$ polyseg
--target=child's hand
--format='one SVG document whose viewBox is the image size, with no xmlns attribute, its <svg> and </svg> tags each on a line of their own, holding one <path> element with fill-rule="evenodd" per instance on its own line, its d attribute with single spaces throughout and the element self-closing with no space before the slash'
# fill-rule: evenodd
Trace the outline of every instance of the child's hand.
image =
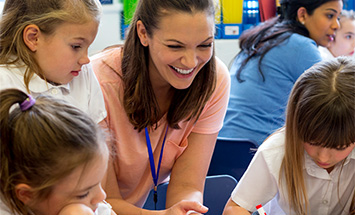
<svg viewBox="0 0 355 215">
<path fill-rule="evenodd" d="M 207 212 L 208 210 L 208 208 L 204 206 L 200 203 L 195 201 L 188 201 L 184 200 L 174 205 L 170 208 L 166 210 L 164 214 L 173 215 L 180 215 L 199 214 L 203 214 Z"/>
<path fill-rule="evenodd" d="M 59 212 L 59 214 L 57 215 L 94 215 L 94 213 L 92 209 L 87 206 L 83 204 L 70 204 L 66 206 Z"/>
</svg>

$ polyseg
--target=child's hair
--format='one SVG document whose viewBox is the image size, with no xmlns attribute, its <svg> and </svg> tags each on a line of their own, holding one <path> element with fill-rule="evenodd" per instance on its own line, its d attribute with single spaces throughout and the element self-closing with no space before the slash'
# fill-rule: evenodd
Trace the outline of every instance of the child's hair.
<svg viewBox="0 0 355 215">
<path fill-rule="evenodd" d="M 45 199 L 50 195 L 54 185 L 60 180 L 67 176 L 74 170 L 82 164 L 85 168 L 88 164 L 101 156 L 106 156 L 108 152 L 103 133 L 93 121 L 84 113 L 67 102 L 47 96 L 40 96 L 35 100 L 35 104 L 27 106 L 28 110 L 22 110 L 24 105 L 16 105 L 22 103 L 26 100 L 27 104 L 32 101 L 27 94 L 15 89 L 8 89 L 0 92 L 0 97 L 1 105 L 0 112 L 1 134 L 0 142 L 1 152 L 0 156 L 1 160 L 0 179 L 1 185 L 1 200 L 16 214 L 30 214 L 29 210 L 21 201 L 16 198 L 15 186 L 21 183 L 27 184 L 34 189 L 34 198 L 39 201 Z"/>
<path fill-rule="evenodd" d="M 162 18 L 172 13 L 182 13 L 193 14 L 197 12 L 204 12 L 208 16 L 214 17 L 214 4 L 212 0 L 139 0 L 125 43 L 123 53 L 122 66 L 123 80 L 125 84 L 124 99 L 124 107 L 130 121 L 140 132 L 145 127 L 153 125 L 157 123 L 160 115 L 160 111 L 149 80 L 148 64 L 149 54 L 148 48 L 141 45 L 137 32 L 136 22 L 140 20 L 144 25 L 150 38 L 158 28 Z M 211 58 L 196 76 L 191 86 L 186 89 L 180 90 L 175 90 L 170 107 L 167 114 L 167 120 L 170 127 L 175 128 L 179 128 L 178 123 L 183 120 L 197 119 L 206 103 L 214 91 L 216 83 L 216 77 L 214 51 Z"/>
<path fill-rule="evenodd" d="M 63 23 L 68 23 L 83 24 L 92 20 L 99 22 L 101 11 L 101 3 L 97 0 L 6 0 L 4 6 L 0 24 L 0 64 L 12 64 L 20 61 L 24 62 L 27 68 L 24 78 L 24 82 L 28 91 L 28 85 L 33 74 L 38 74 L 41 78 L 45 79 L 42 71 L 34 57 L 34 53 L 27 47 L 23 39 L 23 32 L 26 26 L 33 24 L 38 26 L 42 34 L 49 35 L 53 34 L 57 27 Z"/>
<path fill-rule="evenodd" d="M 341 24 L 344 20 L 350 19 L 348 20 L 355 20 L 355 12 L 352 10 L 342 10 L 341 15 L 340 13 L 339 20 Z"/>
<path fill-rule="evenodd" d="M 317 63 L 300 76 L 294 86 L 290 96 L 287 108 L 286 125 L 285 124 L 286 136 L 285 154 L 282 164 L 280 174 L 280 184 L 284 178 L 287 189 L 290 206 L 295 210 L 296 214 L 303 215 L 307 213 L 308 207 L 308 199 L 303 176 L 304 156 L 304 150 L 303 143 L 307 142 L 318 145 L 322 147 L 337 149 L 347 147 L 355 142 L 355 69 L 355 61 L 349 58 L 343 57 L 339 57 L 334 59 Z"/>
</svg>

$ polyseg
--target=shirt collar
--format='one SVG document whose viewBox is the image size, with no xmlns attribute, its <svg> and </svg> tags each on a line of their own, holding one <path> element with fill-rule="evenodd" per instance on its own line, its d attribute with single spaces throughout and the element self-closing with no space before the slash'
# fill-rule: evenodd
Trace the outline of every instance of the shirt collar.
<svg viewBox="0 0 355 215">
<path fill-rule="evenodd" d="M 30 82 L 29 83 L 29 88 L 30 92 L 38 93 L 42 93 L 47 91 L 53 88 L 59 88 L 64 90 L 68 92 L 70 91 L 70 87 L 69 83 L 60 85 L 54 85 L 48 82 L 47 82 L 41 78 L 36 74 L 33 74 L 33 75 Z M 16 65 L 9 65 L 9 67 L 14 67 L 10 69 L 13 71 L 15 71 L 14 72 L 18 78 L 23 80 L 25 72 L 27 67 L 22 63 L 16 63 Z"/>
<path fill-rule="evenodd" d="M 303 170 L 304 169 L 305 169 L 309 175 L 316 177 L 330 180 L 331 178 L 331 177 L 327 172 L 327 171 L 318 166 L 308 154 L 305 150 L 304 152 L 305 162 Z M 355 147 L 347 157 L 344 163 L 344 166 L 348 164 L 350 161 L 355 159 Z M 336 174 L 333 172 L 337 172 L 339 168 L 340 163 L 338 163 L 335 168 L 331 173 L 331 175 L 332 175 Z M 337 181 L 338 179 L 338 177 L 332 177 L 333 179 L 331 180 Z"/>
</svg>

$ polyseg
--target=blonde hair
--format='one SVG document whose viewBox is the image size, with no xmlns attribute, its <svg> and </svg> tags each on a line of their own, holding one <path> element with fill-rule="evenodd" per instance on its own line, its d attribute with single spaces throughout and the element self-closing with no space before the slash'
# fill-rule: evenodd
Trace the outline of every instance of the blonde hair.
<svg viewBox="0 0 355 215">
<path fill-rule="evenodd" d="M 304 157 L 304 150 L 303 143 L 308 142 L 314 143 L 322 147 L 331 148 L 339 148 L 346 147 L 355 142 L 355 70 L 355 62 L 349 58 L 343 57 L 339 57 L 332 60 L 324 61 L 314 65 L 299 77 L 292 90 L 287 107 L 287 112 L 285 130 L 286 134 L 285 141 L 285 155 L 282 162 L 280 174 L 280 183 L 285 183 L 287 189 L 290 206 L 297 214 L 303 215 L 307 214 L 309 205 L 305 183 L 303 175 Z M 354 204 L 354 195 L 352 200 Z"/>
<path fill-rule="evenodd" d="M 103 134 L 98 127 L 85 113 L 64 101 L 46 96 L 39 96 L 36 100 L 35 104 L 27 110 L 22 111 L 17 105 L 29 98 L 26 94 L 16 89 L 8 89 L 0 92 L 1 107 L 0 108 L 0 122 L 1 126 L 0 153 L 1 165 L 0 169 L 1 195 L 1 199 L 14 214 L 31 214 L 30 209 L 17 198 L 15 190 L 16 185 L 23 183 L 28 185 L 33 189 L 35 200 L 40 201 L 46 198 L 51 194 L 53 187 L 60 180 L 67 176 L 78 167 L 82 165 L 85 167 L 98 158 L 108 155 L 108 151 Z"/>
<path fill-rule="evenodd" d="M 46 35 L 52 35 L 59 25 L 66 22 L 73 23 L 82 24 L 92 20 L 99 22 L 101 11 L 101 3 L 97 0 L 6 0 L 3 11 L 0 23 L 0 64 L 11 64 L 22 61 L 27 67 L 24 77 L 24 81 L 27 91 L 29 92 L 28 86 L 33 74 L 38 74 L 42 79 L 46 80 L 41 69 L 34 57 L 34 53 L 27 47 L 23 39 L 23 32 L 26 27 L 31 24 L 37 25 L 42 33 Z"/>
<path fill-rule="evenodd" d="M 355 20 L 355 12 L 352 10 L 342 10 L 341 15 L 340 13 L 339 20 L 341 24 L 344 20 Z"/>
</svg>

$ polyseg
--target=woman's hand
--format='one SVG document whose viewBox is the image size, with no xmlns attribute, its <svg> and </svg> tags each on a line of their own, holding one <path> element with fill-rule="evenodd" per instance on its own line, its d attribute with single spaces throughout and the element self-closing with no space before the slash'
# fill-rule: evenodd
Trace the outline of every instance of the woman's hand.
<svg viewBox="0 0 355 215">
<path fill-rule="evenodd" d="M 208 208 L 204 206 L 200 203 L 196 201 L 191 201 L 183 200 L 178 203 L 174 205 L 168 209 L 166 211 L 164 214 L 173 215 L 180 215 L 199 214 L 203 214 L 207 212 L 208 210 Z"/>
<path fill-rule="evenodd" d="M 58 215 L 94 215 L 94 213 L 92 209 L 87 206 L 86 205 L 77 203 L 78 204 L 70 204 L 66 206 L 60 211 Z"/>
</svg>

